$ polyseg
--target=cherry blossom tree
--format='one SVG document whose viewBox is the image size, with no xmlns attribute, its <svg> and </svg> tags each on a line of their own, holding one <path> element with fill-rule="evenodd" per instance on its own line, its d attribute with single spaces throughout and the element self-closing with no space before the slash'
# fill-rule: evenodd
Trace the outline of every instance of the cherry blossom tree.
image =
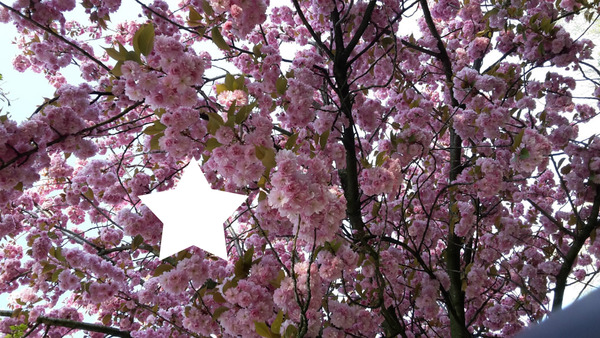
<svg viewBox="0 0 600 338">
<path fill-rule="evenodd" d="M 327 1 L 297 0 L 276 5 L 264 0 L 185 0 L 180 3 L 104 0 L 2 1 L 0 22 L 18 28 L 17 42 L 22 51 L 13 62 L 16 69 L 40 71 L 56 89 L 55 96 L 45 100 L 19 124 L 7 115 L 0 116 L 0 293 L 9 295 L 10 303 L 1 309 L 0 332 L 11 337 L 62 336 L 85 330 L 91 337 L 230 337 L 509 336 L 563 306 L 565 290 L 574 283 L 589 285 L 600 268 L 599 212 L 600 208 L 600 136 L 579 137 L 579 130 L 599 114 L 600 71 L 593 60 L 593 42 L 567 32 L 561 25 L 579 15 L 592 24 L 600 13 L 599 1 L 488 0 Z M 162 224 L 137 196 L 172 188 L 191 159 L 201 160 L 205 175 L 214 188 L 248 195 L 248 200 L 226 224 L 229 262 L 193 247 L 162 261 L 158 259 Z M 110 16 L 125 6 L 142 14 L 124 22 L 111 22 Z M 71 22 L 64 15 L 77 8 L 86 14 Z M 82 78 L 70 78 L 64 70 L 78 68 Z"/>
</svg>

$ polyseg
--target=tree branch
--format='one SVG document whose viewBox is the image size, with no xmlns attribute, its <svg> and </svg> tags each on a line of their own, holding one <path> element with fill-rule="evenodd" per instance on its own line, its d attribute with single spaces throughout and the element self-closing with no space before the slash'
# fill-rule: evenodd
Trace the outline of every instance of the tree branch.
<svg viewBox="0 0 600 338">
<path fill-rule="evenodd" d="M 138 101 L 131 106 L 125 109 L 120 113 L 107 120 L 90 127 L 82 129 L 78 132 L 71 134 L 61 135 L 56 139 L 51 141 L 46 144 L 46 148 L 59 143 L 65 140 L 69 137 L 74 136 L 80 136 L 88 134 L 95 129 L 115 121 L 141 105 L 142 105 L 143 101 Z M 11 165 L 23 157 L 27 158 L 35 153 L 40 149 L 37 146 L 25 152 L 19 152 L 16 156 L 9 160 L 5 162 L 3 161 L 0 166 L 0 170 L 1 170 Z"/>
<path fill-rule="evenodd" d="M 19 11 L 11 7 L 0 1 L 0 5 L 9 11 L 14 13 L 23 19 L 28 21 L 44 31 L 58 39 L 67 44 L 78 51 L 86 57 L 91 60 L 97 64 L 108 72 L 112 70 L 111 69 L 95 57 L 83 49 L 59 34 L 50 28 L 41 24 L 26 16 Z"/>
<path fill-rule="evenodd" d="M 43 324 L 49 326 L 59 326 L 79 330 L 98 332 L 117 337 L 131 338 L 130 332 L 126 331 L 122 331 L 116 328 L 95 324 L 60 318 L 56 318 L 43 316 L 39 316 L 34 323 L 39 324 Z M 13 311 L 7 310 L 0 310 L 0 316 L 7 317 L 12 317 L 18 314 Z"/>
<path fill-rule="evenodd" d="M 569 250 L 565 256 L 564 260 L 556 277 L 556 284 L 552 308 L 552 313 L 561 310 L 568 277 L 570 274 L 580 252 L 587 239 L 591 236 L 592 232 L 596 230 L 599 224 L 598 218 L 600 211 L 600 185 L 596 185 L 596 192 L 593 203 L 591 212 L 586 223 L 579 232 L 578 231 Z"/>
</svg>

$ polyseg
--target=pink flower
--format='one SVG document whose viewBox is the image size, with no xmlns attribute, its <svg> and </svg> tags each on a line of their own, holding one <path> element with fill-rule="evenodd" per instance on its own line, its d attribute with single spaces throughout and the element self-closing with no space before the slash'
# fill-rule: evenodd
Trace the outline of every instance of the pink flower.
<svg viewBox="0 0 600 338">
<path fill-rule="evenodd" d="M 59 287 L 63 290 L 67 291 L 68 290 L 75 290 L 79 288 L 81 280 L 73 273 L 71 271 L 67 269 L 68 270 L 63 270 L 59 275 Z"/>
<path fill-rule="evenodd" d="M 218 96 L 218 101 L 221 105 L 225 106 L 225 109 L 229 109 L 230 106 L 235 103 L 236 107 L 240 107 L 245 106 L 248 102 L 248 97 L 246 92 L 241 90 L 236 90 L 232 91 L 226 90 L 221 92 Z"/>
</svg>

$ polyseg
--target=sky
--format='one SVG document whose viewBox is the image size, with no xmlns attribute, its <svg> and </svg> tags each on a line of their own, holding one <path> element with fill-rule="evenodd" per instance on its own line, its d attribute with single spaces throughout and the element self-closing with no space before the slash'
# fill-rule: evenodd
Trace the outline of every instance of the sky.
<svg viewBox="0 0 600 338">
<path fill-rule="evenodd" d="M 0 73 L 4 77 L 0 83 L 0 87 L 10 101 L 10 106 L 5 102 L 0 102 L 0 106 L 2 109 L 2 114 L 9 112 L 11 117 L 15 120 L 22 121 L 28 117 L 35 110 L 36 106 L 43 102 L 43 97 L 52 97 L 55 89 L 49 85 L 43 75 L 29 70 L 21 73 L 13 69 L 13 59 L 20 53 L 14 41 L 17 32 L 13 25 L 1 24 L 0 44 L 2 52 L 0 55 Z"/>
</svg>

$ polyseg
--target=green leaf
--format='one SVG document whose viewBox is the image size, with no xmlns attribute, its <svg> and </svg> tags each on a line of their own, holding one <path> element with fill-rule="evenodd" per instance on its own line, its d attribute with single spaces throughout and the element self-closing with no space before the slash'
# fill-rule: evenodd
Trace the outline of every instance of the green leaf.
<svg viewBox="0 0 600 338">
<path fill-rule="evenodd" d="M 297 141 L 299 134 L 297 133 L 295 133 L 288 137 L 288 139 L 285 145 L 285 149 L 290 150 L 293 148 Z"/>
<path fill-rule="evenodd" d="M 144 240 L 142 236 L 138 234 L 133 238 L 131 246 L 131 250 L 134 251 L 142 244 L 143 244 Z"/>
<path fill-rule="evenodd" d="M 206 141 L 205 150 L 210 152 L 211 151 L 220 146 L 222 145 L 214 138 L 210 138 Z"/>
<path fill-rule="evenodd" d="M 228 90 L 227 86 L 224 84 L 216 84 L 216 91 L 217 95 L 218 95 L 223 92 Z"/>
<path fill-rule="evenodd" d="M 235 122 L 238 124 L 240 124 L 244 122 L 248 117 L 254 106 L 255 105 L 246 105 L 242 107 L 241 107 L 235 117 Z"/>
<path fill-rule="evenodd" d="M 62 255 L 62 249 L 63 248 L 59 247 L 54 250 L 53 251 L 52 255 L 58 260 L 62 262 L 66 262 L 66 258 Z"/>
<path fill-rule="evenodd" d="M 107 326 L 109 325 L 112 318 L 112 314 L 108 313 L 109 314 L 104 315 L 101 321 L 105 326 Z"/>
<path fill-rule="evenodd" d="M 387 160 L 388 157 L 385 152 L 382 152 L 378 154 L 376 158 L 376 166 L 381 167 L 383 163 Z"/>
<path fill-rule="evenodd" d="M 234 268 L 234 273 L 236 278 L 246 278 L 248 275 L 252 266 L 252 259 L 254 251 L 254 247 L 250 247 L 244 254 L 244 256 L 239 258 L 237 262 L 235 263 Z"/>
<path fill-rule="evenodd" d="M 254 247 L 252 246 L 245 252 L 243 258 L 244 264 L 249 265 L 253 264 L 252 263 L 252 259 L 254 254 Z"/>
<path fill-rule="evenodd" d="M 245 77 L 242 75 L 235 79 L 233 83 L 233 90 L 243 90 L 245 87 Z"/>
<path fill-rule="evenodd" d="M 267 194 L 263 191 L 261 191 L 259 192 L 258 201 L 260 202 L 266 199 L 267 198 Z"/>
<path fill-rule="evenodd" d="M 238 279 L 236 278 L 233 279 L 228 281 L 223 285 L 223 292 L 226 292 L 229 288 L 236 287 L 238 284 Z"/>
<path fill-rule="evenodd" d="M 212 317 L 213 320 L 217 320 L 220 316 L 223 313 L 228 310 L 229 310 L 229 308 L 224 306 L 222 306 L 214 310 Z"/>
<path fill-rule="evenodd" d="M 511 147 L 511 151 L 514 152 L 520 145 L 522 141 L 522 139 L 524 135 L 525 129 L 522 129 L 519 134 L 516 135 L 514 139 L 513 145 Z"/>
<path fill-rule="evenodd" d="M 144 129 L 143 133 L 147 134 L 148 135 L 155 135 L 160 133 L 164 131 L 167 127 L 159 121 L 157 119 L 153 124 L 145 129 Z"/>
<path fill-rule="evenodd" d="M 133 44 L 134 50 L 137 55 L 142 54 L 147 57 L 151 52 L 153 48 L 155 33 L 154 26 L 149 23 L 143 25 L 138 29 L 134 35 L 133 40 Z"/>
<path fill-rule="evenodd" d="M 203 17 L 198 13 L 194 7 L 190 6 L 189 7 L 189 18 L 188 22 L 192 25 L 190 26 L 194 26 L 202 22 Z"/>
<path fill-rule="evenodd" d="M 289 325 L 286 329 L 284 336 L 285 337 L 296 337 L 298 333 L 298 332 L 297 328 L 293 325 Z"/>
<path fill-rule="evenodd" d="M 42 270 L 42 274 L 44 274 L 53 271 L 57 268 L 57 266 L 53 264 L 45 264 Z"/>
<path fill-rule="evenodd" d="M 214 12 L 213 8 L 210 5 L 207 0 L 202 0 L 201 2 L 201 6 L 204 12 L 209 16 L 213 16 Z"/>
<path fill-rule="evenodd" d="M 118 77 L 122 76 L 121 66 L 123 65 L 123 61 L 118 61 L 115 65 L 111 71 L 112 74 Z"/>
<path fill-rule="evenodd" d="M 208 112 L 207 114 L 209 118 L 208 125 L 208 132 L 213 135 L 214 135 L 219 128 L 225 124 L 225 123 L 223 119 L 219 114 L 212 112 Z"/>
<path fill-rule="evenodd" d="M 263 337 L 272 338 L 271 331 L 267 325 L 267 324 L 263 322 L 259 322 L 255 321 L 255 327 L 256 333 Z"/>
<path fill-rule="evenodd" d="M 150 143 L 150 149 L 153 150 L 160 150 L 159 141 L 159 140 L 163 135 L 164 137 L 164 132 L 162 132 L 152 136 Z"/>
<path fill-rule="evenodd" d="M 280 270 L 277 277 L 270 281 L 269 283 L 276 289 L 280 287 L 281 283 L 285 277 L 285 273 L 284 270 Z"/>
<path fill-rule="evenodd" d="M 560 169 L 561 174 L 566 175 L 571 172 L 572 168 L 570 164 L 568 164 L 566 165 Z"/>
<path fill-rule="evenodd" d="M 126 56 L 126 60 L 130 60 L 135 62 L 139 64 L 142 64 L 139 53 L 137 53 L 134 51 L 127 51 Z"/>
<path fill-rule="evenodd" d="M 284 317 L 283 312 L 284 311 L 280 310 L 277 315 L 271 326 L 271 332 L 275 334 L 279 334 Z"/>
<path fill-rule="evenodd" d="M 371 214 L 372 217 L 375 218 L 377 217 L 381 208 L 381 202 L 375 201 L 373 205 L 373 206 Z"/>
<path fill-rule="evenodd" d="M 108 55 L 110 57 L 118 61 L 125 61 L 126 59 L 126 54 L 123 54 L 119 53 L 116 49 L 112 48 L 104 48 Z"/>
<path fill-rule="evenodd" d="M 212 40 L 218 48 L 228 51 L 230 50 L 230 47 L 226 42 L 221 34 L 221 33 L 218 27 L 213 27 L 211 31 Z"/>
<path fill-rule="evenodd" d="M 262 46 L 263 46 L 261 42 L 253 47 L 253 53 L 256 58 L 258 58 L 262 55 L 261 52 Z"/>
<path fill-rule="evenodd" d="M 393 38 L 389 36 L 388 37 L 384 37 L 381 41 L 383 47 L 386 48 L 391 45 L 395 42 L 394 38 Z"/>
<path fill-rule="evenodd" d="M 62 269 L 57 269 L 59 270 L 55 270 L 51 277 L 51 281 L 53 282 L 57 282 L 59 277 L 59 274 L 64 270 Z"/>
<path fill-rule="evenodd" d="M 522 148 L 518 156 L 520 160 L 525 160 L 530 158 L 530 153 L 528 149 L 526 148 Z"/>
<path fill-rule="evenodd" d="M 327 144 L 328 139 L 331 131 L 327 130 L 322 134 L 321 134 L 319 138 L 319 142 L 321 149 L 325 149 Z"/>
<path fill-rule="evenodd" d="M 225 76 L 225 81 L 224 83 L 228 91 L 229 90 L 233 90 L 234 88 L 235 77 L 229 73 L 228 72 Z"/>
<path fill-rule="evenodd" d="M 13 188 L 14 190 L 23 191 L 23 183 L 21 182 L 17 183 Z"/>
<path fill-rule="evenodd" d="M 166 113 L 166 110 L 163 108 L 158 108 L 154 110 L 154 114 L 158 117 L 161 118 L 164 113 Z"/>
<path fill-rule="evenodd" d="M 166 263 L 159 265 L 154 271 L 153 276 L 156 277 L 160 276 L 164 273 L 169 271 L 173 269 L 174 267 L 173 265 Z"/>
<path fill-rule="evenodd" d="M 237 109 L 235 108 L 237 108 L 234 101 L 229 108 L 227 112 L 227 121 L 225 122 L 225 126 L 232 128 L 234 127 L 235 121 L 235 113 Z"/>
<path fill-rule="evenodd" d="M 88 200 L 93 201 L 94 199 L 94 195 L 93 190 L 88 187 L 88 190 L 83 194 Z"/>
<path fill-rule="evenodd" d="M 262 161 L 263 164 L 267 170 L 275 167 L 276 165 L 275 157 L 275 153 L 273 149 L 262 146 L 255 146 L 255 152 L 258 159 Z"/>
<path fill-rule="evenodd" d="M 220 304 L 226 303 L 227 302 L 226 300 L 220 292 L 216 291 L 210 294 L 213 296 L 214 301 Z"/>
<path fill-rule="evenodd" d="M 284 95 L 287 89 L 287 86 L 288 82 L 286 78 L 282 76 L 283 77 L 279 77 L 276 81 L 276 89 L 278 94 L 280 95 Z"/>
<path fill-rule="evenodd" d="M 209 278 L 209 280 L 208 278 L 204 284 L 205 288 L 211 290 L 209 289 L 214 289 L 217 285 L 217 283 L 213 280 Z"/>
</svg>

